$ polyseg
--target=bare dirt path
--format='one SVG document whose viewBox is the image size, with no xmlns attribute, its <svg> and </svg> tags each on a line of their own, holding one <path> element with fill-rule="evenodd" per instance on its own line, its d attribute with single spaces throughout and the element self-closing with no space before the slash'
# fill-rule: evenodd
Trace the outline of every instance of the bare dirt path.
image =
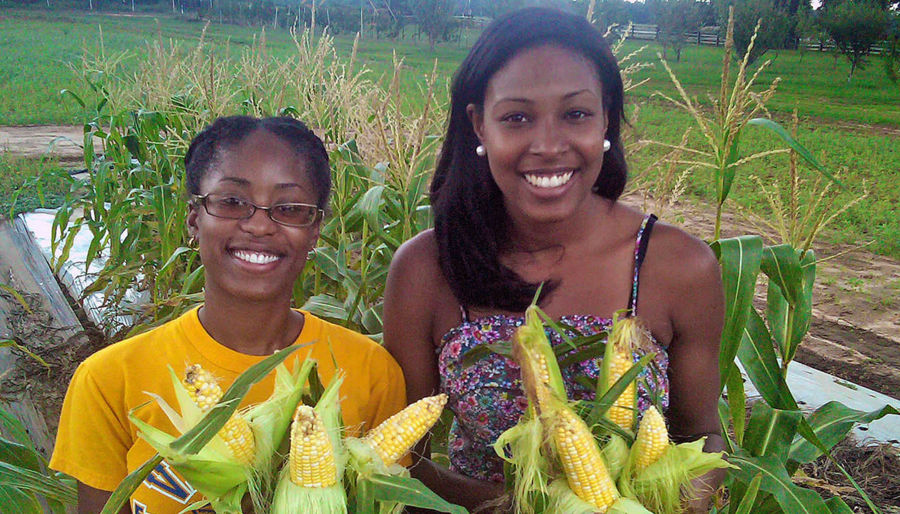
<svg viewBox="0 0 900 514">
<path fill-rule="evenodd" d="M 797 360 L 821 370 L 896 398 L 900 398 L 900 262 L 860 250 L 845 253 L 851 248 L 837 245 L 817 244 L 813 247 L 820 259 L 828 259 L 818 264 L 814 300 L 814 319 L 809 336 L 798 353 Z M 25 126 L 21 127 L 0 127 L 0 150 L 22 155 L 38 157 L 51 153 L 76 169 L 82 161 L 83 128 L 79 126 Z M 715 214 L 711 206 L 693 202 L 685 202 L 676 206 L 673 213 L 665 213 L 664 221 L 683 217 L 685 229 L 702 238 L 710 238 Z M 740 217 L 728 213 L 723 221 L 724 237 L 760 233 L 759 229 Z M 625 198 L 628 203 L 640 203 L 636 197 Z"/>
</svg>

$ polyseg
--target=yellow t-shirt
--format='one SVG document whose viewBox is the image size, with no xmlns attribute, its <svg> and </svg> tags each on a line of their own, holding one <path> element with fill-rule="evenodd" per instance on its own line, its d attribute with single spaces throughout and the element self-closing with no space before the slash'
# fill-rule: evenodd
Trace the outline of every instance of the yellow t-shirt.
<svg viewBox="0 0 900 514">
<path fill-rule="evenodd" d="M 218 343 L 202 328 L 197 308 L 153 330 L 107 347 L 88 358 L 76 370 L 66 394 L 50 468 L 69 474 L 90 487 L 108 491 L 114 490 L 122 479 L 154 455 L 156 451 L 137 435 L 137 430 L 127 417 L 131 409 L 145 403 L 136 413 L 140 419 L 173 435 L 178 434 L 164 413 L 145 391 L 160 394 L 169 404 L 177 407 L 168 367 L 180 375 L 188 364 L 198 363 L 218 377 L 223 388 L 227 388 L 239 374 L 265 357 L 241 354 Z M 308 355 L 317 360 L 323 385 L 329 383 L 335 371 L 335 363 L 346 374 L 340 390 L 342 415 L 349 434 L 359 435 L 406 406 L 405 387 L 401 369 L 385 349 L 367 337 L 301 311 L 306 319 L 302 330 L 294 344 L 314 343 L 296 352 L 285 361 L 291 368 L 297 355 L 301 361 Z M 163 461 L 141 485 L 131 499 L 132 512 L 145 514 L 176 514 L 202 497 Z M 272 392 L 275 377 L 273 373 L 252 387 L 241 406 L 263 402 Z"/>
</svg>

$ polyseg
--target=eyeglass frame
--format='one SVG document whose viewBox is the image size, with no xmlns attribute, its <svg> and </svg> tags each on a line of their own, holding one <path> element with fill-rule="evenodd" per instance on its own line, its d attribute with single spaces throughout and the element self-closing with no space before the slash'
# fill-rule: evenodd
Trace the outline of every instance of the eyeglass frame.
<svg viewBox="0 0 900 514">
<path fill-rule="evenodd" d="M 248 200 L 230 195 L 222 195 L 214 193 L 208 193 L 204 195 L 191 194 L 191 203 L 196 202 L 203 206 L 205 212 L 211 216 L 222 219 L 241 220 L 250 219 L 259 210 L 265 211 L 268 218 L 272 221 L 280 225 L 295 228 L 302 228 L 311 226 L 324 217 L 326 211 L 314 204 L 299 202 L 289 202 L 276 204 L 268 207 L 258 205 Z M 247 216 L 239 218 L 234 218 L 213 214 L 208 210 L 207 199 L 211 194 L 217 196 L 237 198 L 254 208 Z M 316 209 L 316 214 L 309 223 L 302 225 L 296 225 L 277 220 L 271 216 L 273 207 L 286 206 L 297 206 L 312 207 Z"/>
</svg>

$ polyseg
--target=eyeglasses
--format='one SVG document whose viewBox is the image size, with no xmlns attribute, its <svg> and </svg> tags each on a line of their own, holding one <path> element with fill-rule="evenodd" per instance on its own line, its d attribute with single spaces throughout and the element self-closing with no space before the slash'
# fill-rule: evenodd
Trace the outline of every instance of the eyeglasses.
<svg viewBox="0 0 900 514">
<path fill-rule="evenodd" d="M 200 203 L 209 215 L 220 218 L 237 220 L 248 219 L 254 215 L 257 210 L 264 210 L 271 220 L 282 225 L 293 227 L 305 227 L 314 224 L 319 218 L 324 216 L 324 210 L 315 205 L 303 203 L 281 203 L 268 207 L 259 206 L 246 199 L 229 195 L 213 194 L 205 195 L 192 195 L 193 201 Z"/>
</svg>

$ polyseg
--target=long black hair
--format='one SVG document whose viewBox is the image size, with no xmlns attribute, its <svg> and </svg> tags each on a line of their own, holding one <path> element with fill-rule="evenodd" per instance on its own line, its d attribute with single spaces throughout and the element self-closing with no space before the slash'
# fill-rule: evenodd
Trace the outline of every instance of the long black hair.
<svg viewBox="0 0 900 514">
<path fill-rule="evenodd" d="M 619 128 L 624 119 L 623 86 L 617 62 L 602 34 L 583 17 L 550 8 L 525 8 L 511 13 L 492 22 L 477 40 L 455 75 L 451 90 L 451 109 L 445 138 L 431 187 L 431 201 L 435 218 L 435 230 L 441 268 L 453 292 L 462 305 L 498 308 L 516 312 L 524 310 L 533 298 L 538 284 L 528 283 L 499 261 L 499 252 L 508 241 L 509 218 L 504 208 L 502 194 L 491 176 L 487 160 L 476 156 L 475 149 L 479 142 L 466 111 L 469 104 L 482 107 L 488 83 L 492 76 L 520 51 L 547 44 L 556 45 L 577 52 L 594 64 L 601 82 L 603 104 L 607 117 L 606 138 L 611 142 L 611 149 L 605 153 L 601 171 L 593 187 L 594 193 L 614 201 L 620 196 L 625 186 L 627 170 Z"/>
<path fill-rule="evenodd" d="M 328 156 L 322 141 L 301 121 L 288 117 L 276 117 L 258 118 L 247 116 L 231 116 L 218 118 L 193 138 L 185 157 L 186 179 L 186 188 L 188 193 L 197 195 L 201 193 L 200 186 L 203 178 L 214 163 L 225 151 L 239 143 L 256 130 L 264 130 L 284 140 L 308 166 L 310 178 L 317 197 L 316 203 L 319 208 L 326 209 L 331 188 L 331 176 Z"/>
</svg>

